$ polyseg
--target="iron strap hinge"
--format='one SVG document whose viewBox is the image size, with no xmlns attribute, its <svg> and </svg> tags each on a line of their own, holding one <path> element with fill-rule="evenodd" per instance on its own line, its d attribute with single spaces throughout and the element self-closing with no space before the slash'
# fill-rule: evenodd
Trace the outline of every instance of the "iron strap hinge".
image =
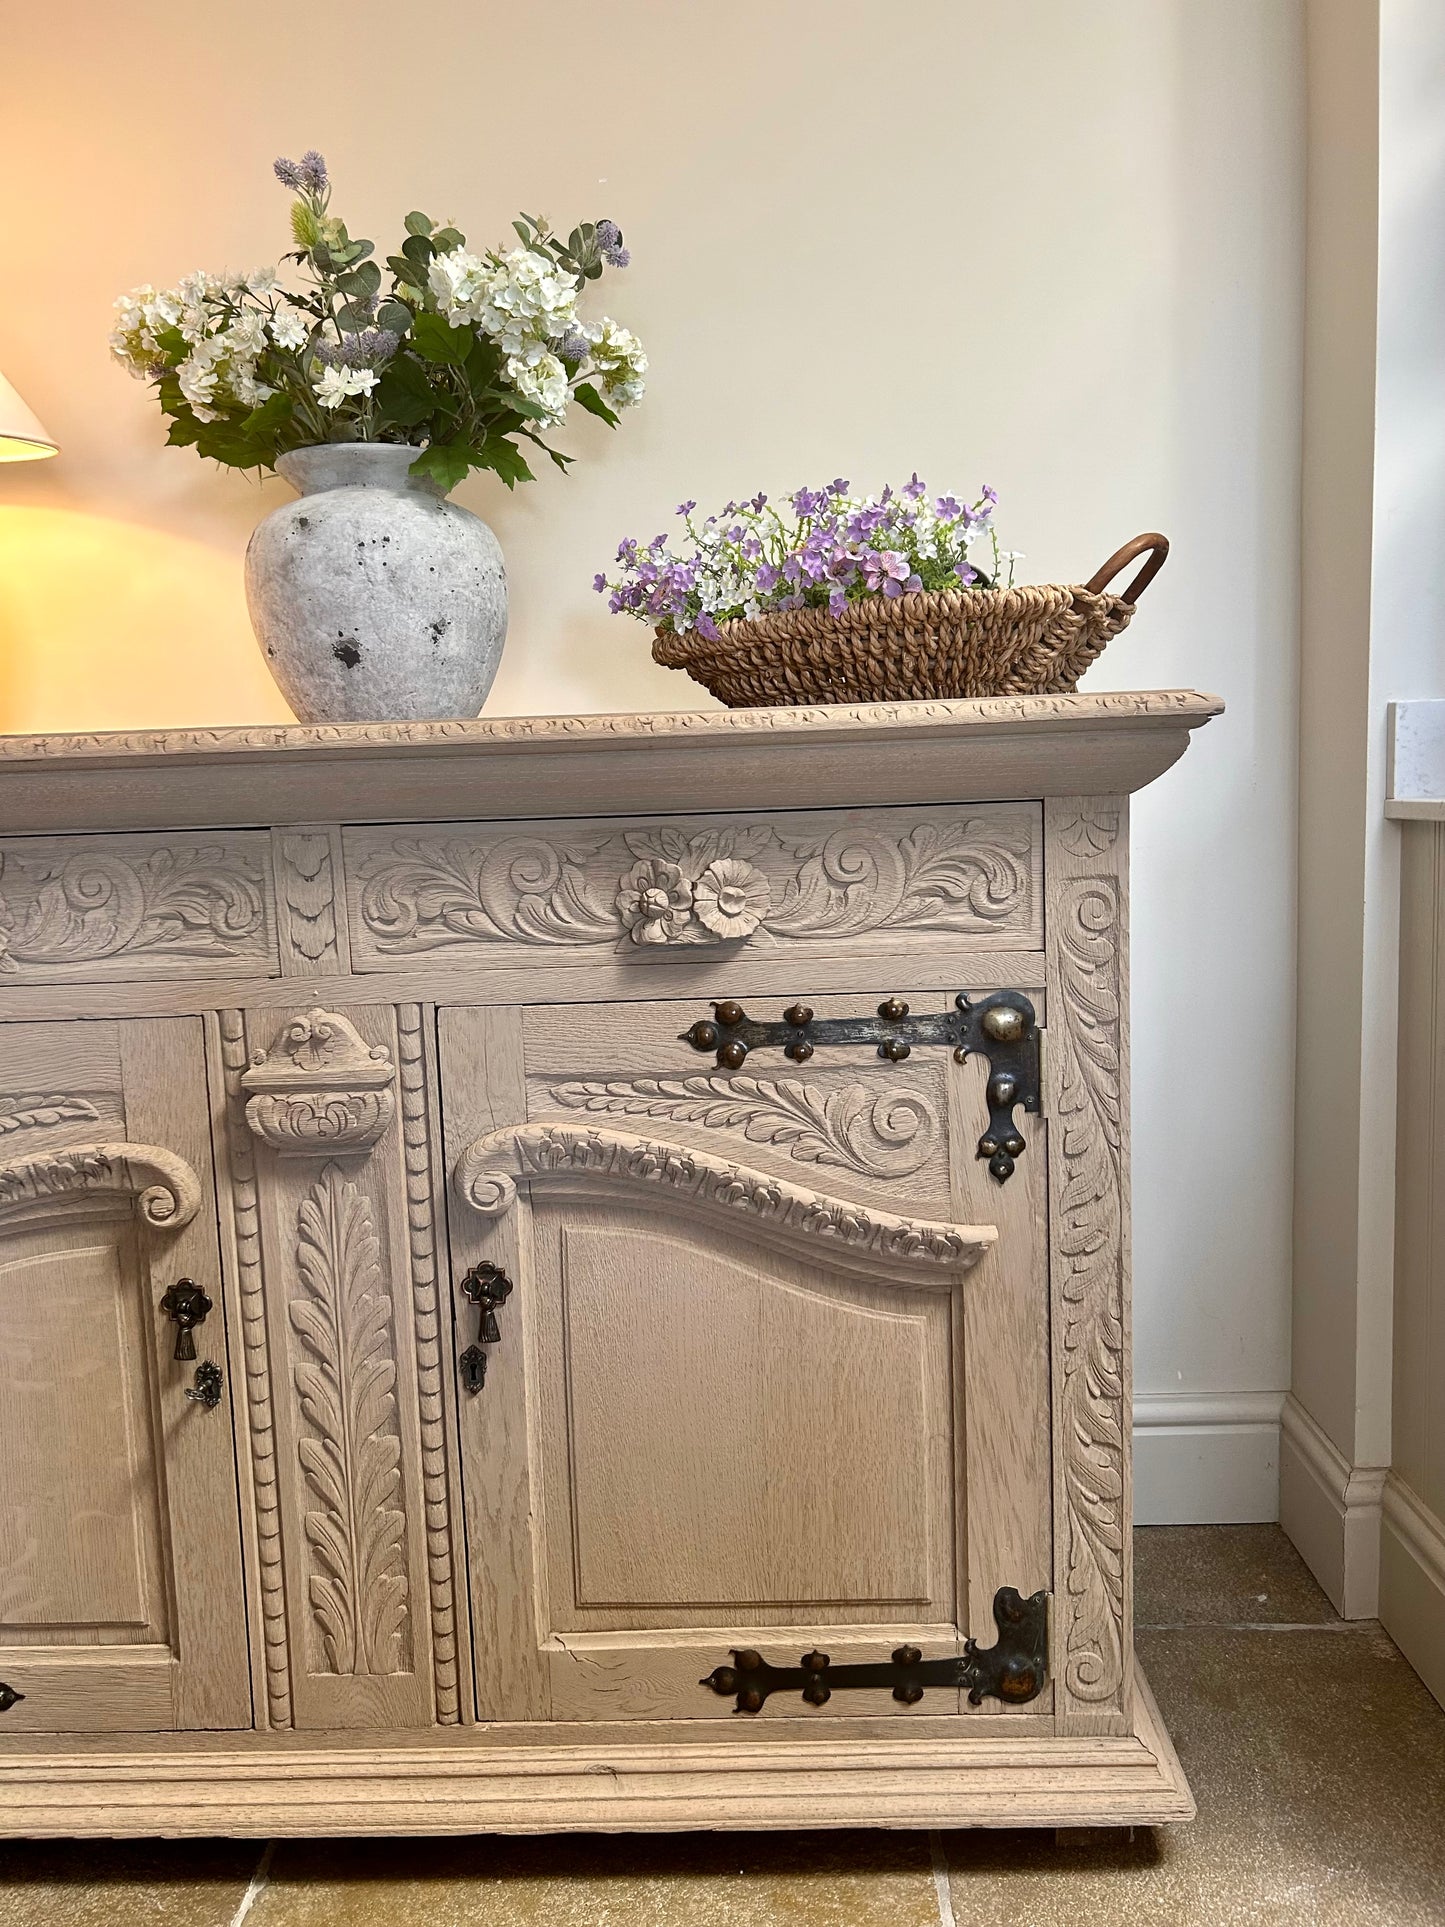
<svg viewBox="0 0 1445 1927">
<path fill-rule="evenodd" d="M 904 1704 L 916 1704 L 928 1688 L 965 1689 L 972 1706 L 991 1696 L 1011 1705 L 1027 1704 L 1041 1693 L 1048 1677 L 1049 1593 L 1043 1589 L 1024 1599 L 1014 1587 L 1002 1587 L 995 1595 L 992 1609 L 999 1636 L 992 1647 L 982 1648 L 970 1637 L 961 1654 L 926 1660 L 918 1647 L 907 1645 L 896 1648 L 887 1662 L 832 1664 L 829 1654 L 816 1650 L 803 1655 L 797 1666 L 774 1666 L 753 1649 L 732 1649 L 730 1665 L 720 1665 L 699 1683 L 721 1696 L 735 1697 L 735 1712 L 758 1713 L 773 1692 L 799 1692 L 806 1703 L 821 1707 L 839 1690 L 889 1687 L 894 1699 Z"/>
<path fill-rule="evenodd" d="M 976 1053 L 985 1056 L 991 1068 L 986 1093 L 990 1121 L 978 1142 L 977 1156 L 987 1159 L 989 1171 L 1000 1184 L 1009 1179 L 1026 1145 L 1013 1116 L 1016 1108 L 1038 1114 L 1041 1101 L 1040 1034 L 1033 1003 L 1019 991 L 1001 990 L 974 1001 L 964 992 L 957 993 L 952 1010 L 912 1014 L 908 1004 L 895 996 L 884 1000 L 871 1015 L 818 1019 L 809 1005 L 795 1001 L 777 1021 L 752 1019 L 735 998 L 716 1001 L 713 1019 L 700 1019 L 680 1036 L 697 1051 L 713 1053 L 719 1070 L 736 1071 L 753 1050 L 777 1047 L 793 1062 L 804 1063 L 820 1048 L 873 1043 L 879 1056 L 896 1064 L 908 1058 L 915 1046 L 944 1045 L 960 1064 Z"/>
</svg>

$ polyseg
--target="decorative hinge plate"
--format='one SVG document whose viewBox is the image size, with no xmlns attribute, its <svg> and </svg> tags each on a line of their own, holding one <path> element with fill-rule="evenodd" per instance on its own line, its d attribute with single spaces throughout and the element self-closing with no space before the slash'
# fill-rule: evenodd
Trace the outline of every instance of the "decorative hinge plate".
<svg viewBox="0 0 1445 1927">
<path fill-rule="evenodd" d="M 721 1696 L 735 1697 L 735 1711 L 756 1714 L 773 1692 L 799 1692 L 806 1703 L 820 1707 L 838 1690 L 887 1687 L 901 1704 L 916 1704 L 928 1688 L 964 1689 L 975 1707 L 991 1696 L 1013 1706 L 1028 1703 L 1042 1692 L 1048 1673 L 1048 1592 L 1041 1590 L 1025 1599 L 1011 1586 L 998 1590 L 992 1606 L 999 1637 L 992 1647 L 982 1648 L 970 1637 L 962 1654 L 926 1660 L 919 1648 L 907 1645 L 896 1648 L 888 1662 L 832 1664 L 828 1654 L 815 1650 L 803 1655 L 797 1667 L 774 1667 L 753 1649 L 733 1649 L 731 1665 L 720 1665 L 699 1683 Z"/>
</svg>

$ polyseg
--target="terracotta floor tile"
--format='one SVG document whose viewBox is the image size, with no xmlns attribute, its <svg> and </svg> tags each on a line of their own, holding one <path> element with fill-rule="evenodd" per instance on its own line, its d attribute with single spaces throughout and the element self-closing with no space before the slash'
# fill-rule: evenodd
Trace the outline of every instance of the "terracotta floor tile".
<svg viewBox="0 0 1445 1927">
<path fill-rule="evenodd" d="M 230 1927 L 264 1850 L 257 1841 L 188 1841 L 60 1841 L 30 1842 L 0 1841 L 0 1927 Z"/>
<path fill-rule="evenodd" d="M 1337 1623 L 1337 1615 L 1292 1544 L 1276 1524 L 1233 1526 L 1149 1527 L 1135 1530 L 1135 1620 L 1139 1626 L 1188 1624 Z"/>
<path fill-rule="evenodd" d="M 246 1927 L 532 1927 L 937 1927 L 939 1917 L 927 1836 L 885 1833 L 765 1835 L 560 1836 L 549 1839 L 468 1839 L 284 1845 L 277 1850 L 270 1881 L 248 1916 Z"/>
</svg>

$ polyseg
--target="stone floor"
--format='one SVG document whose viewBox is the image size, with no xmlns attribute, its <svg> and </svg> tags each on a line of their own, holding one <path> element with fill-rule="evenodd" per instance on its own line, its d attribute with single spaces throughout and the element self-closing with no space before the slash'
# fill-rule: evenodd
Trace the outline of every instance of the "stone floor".
<svg viewBox="0 0 1445 1927">
<path fill-rule="evenodd" d="M 1066 1844 L 1031 1833 L 712 1835 L 293 1843 L 0 1843 L 0 1927 L 336 1927 L 848 1927 L 1085 1927 L 1116 1922 L 1161 1927 L 1445 1927 L 1445 1716 L 1376 1623 L 1341 1623 L 1277 1527 L 1149 1528 L 1136 1534 L 1138 1648 L 1200 1804 L 1194 1825 Z"/>
</svg>

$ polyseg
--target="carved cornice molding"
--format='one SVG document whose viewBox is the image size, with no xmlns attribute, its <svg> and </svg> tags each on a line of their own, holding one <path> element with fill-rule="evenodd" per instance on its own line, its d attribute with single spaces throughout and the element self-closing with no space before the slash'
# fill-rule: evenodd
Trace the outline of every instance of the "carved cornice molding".
<svg viewBox="0 0 1445 1927">
<path fill-rule="evenodd" d="M 0 1162 L 0 1219 L 32 1213 L 54 1203 L 105 1194 L 133 1198 L 137 1215 L 157 1229 L 180 1229 L 194 1216 L 202 1199 L 199 1177 L 187 1162 L 161 1147 L 125 1141 L 80 1143 L 46 1154 Z"/>
<path fill-rule="evenodd" d="M 1109 721 L 1137 718 L 1207 719 L 1223 710 L 1219 699 L 1189 689 L 1006 697 L 944 701 L 706 711 L 330 725 L 283 725 L 131 732 L 34 735 L 5 738 L 0 764 L 71 759 L 108 762 L 125 758 L 248 752 L 328 752 L 355 747 L 437 747 L 519 743 L 783 735 L 931 725 Z"/>
<path fill-rule="evenodd" d="M 258 1052 L 240 1082 L 249 1095 L 244 1115 L 251 1132 L 285 1156 L 323 1156 L 366 1151 L 382 1137 L 395 1115 L 394 1066 L 385 1045 L 369 1045 L 345 1016 L 315 1007 L 287 1024 L 267 1053 Z"/>
<path fill-rule="evenodd" d="M 935 1275 L 969 1269 L 997 1239 L 996 1228 L 905 1218 L 804 1188 L 699 1149 L 563 1120 L 513 1125 L 478 1138 L 458 1158 L 453 1177 L 458 1197 L 485 1216 L 500 1216 L 514 1206 L 518 1183 L 572 1196 L 610 1195 L 637 1204 L 655 1203 L 671 1211 L 680 1206 L 812 1260 L 874 1275 L 891 1273 L 916 1282 L 920 1273 Z"/>
</svg>

